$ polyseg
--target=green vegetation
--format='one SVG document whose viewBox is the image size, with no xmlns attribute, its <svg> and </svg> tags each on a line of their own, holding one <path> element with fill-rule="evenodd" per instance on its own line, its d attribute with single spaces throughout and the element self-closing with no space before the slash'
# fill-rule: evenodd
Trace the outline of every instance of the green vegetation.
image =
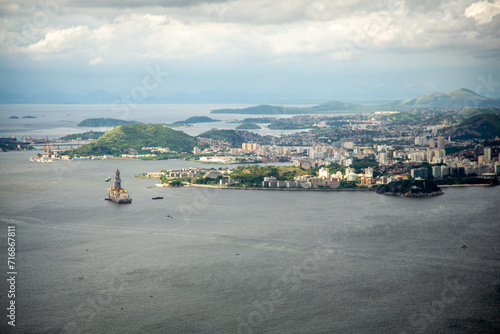
<svg viewBox="0 0 500 334">
<path fill-rule="evenodd" d="M 108 118 L 90 118 L 92 119 L 88 119 L 84 120 L 77 124 L 78 127 L 107 127 L 124 125 L 129 124 L 141 124 L 140 122 L 134 121 L 127 121 L 118 119 Z"/>
<path fill-rule="evenodd" d="M 446 134 L 460 140 L 480 138 L 478 139 L 492 139 L 496 137 L 500 136 L 500 118 L 497 114 L 489 113 L 483 113 L 472 116 L 461 123 L 457 126 L 450 129 Z"/>
<path fill-rule="evenodd" d="M 236 129 L 241 130 L 261 129 L 261 127 L 255 124 L 251 123 L 243 123 L 236 127 Z"/>
<path fill-rule="evenodd" d="M 241 179 L 241 186 L 252 187 L 261 187 L 264 177 L 274 177 L 280 180 L 293 180 L 295 177 L 303 175 L 308 175 L 309 172 L 301 168 L 292 166 L 239 166 L 232 171 L 231 176 L 234 179 Z"/>
<path fill-rule="evenodd" d="M 193 183 L 196 184 L 215 185 L 219 185 L 222 178 L 222 176 L 220 176 L 216 178 L 207 178 L 199 177 L 195 179 Z"/>
<path fill-rule="evenodd" d="M 364 171 L 364 169 L 369 167 L 374 168 L 376 168 L 377 167 L 379 163 L 375 160 L 369 159 L 363 159 L 357 160 L 358 159 L 354 160 L 350 167 L 355 169 L 357 173 L 365 172 Z"/>
<path fill-rule="evenodd" d="M 131 153 L 140 151 L 144 147 L 166 147 L 173 151 L 184 152 L 190 151 L 197 143 L 196 139 L 181 131 L 177 131 L 165 126 L 158 124 L 153 124 L 149 125 L 143 124 L 135 124 L 133 125 L 124 125 L 107 132 L 94 142 L 84 145 L 77 149 L 71 151 L 71 155 L 77 154 L 82 156 L 95 155 L 118 155 L 126 153 Z"/>
<path fill-rule="evenodd" d="M 440 189 L 434 181 L 428 180 L 397 180 L 399 181 L 394 181 L 387 184 L 375 186 L 374 188 L 378 194 L 391 194 L 403 196 L 407 197 L 427 195 L 433 194 L 437 194 L 442 193 Z"/>
<path fill-rule="evenodd" d="M 91 131 L 87 132 L 78 134 L 72 134 L 59 138 L 62 140 L 68 141 L 69 140 L 75 140 L 79 138 L 83 139 L 81 140 L 93 139 L 97 139 L 102 136 L 105 132 L 101 132 L 95 131 L 97 132 Z"/>
<path fill-rule="evenodd" d="M 4 151 L 19 150 L 18 145 L 19 143 L 15 141 L 0 141 L 0 151 Z M 26 149 L 30 150 L 34 148 L 30 145 L 25 144 L 21 144 L 21 149 Z"/>
<path fill-rule="evenodd" d="M 382 115 L 380 119 L 385 120 L 390 121 L 396 124 L 402 125 L 415 123 L 419 121 L 419 119 L 418 115 L 406 112 L 401 112 L 396 114 Z"/>
<path fill-rule="evenodd" d="M 212 129 L 199 135 L 198 137 L 211 138 L 211 139 L 225 141 L 229 143 L 234 147 L 241 147 L 242 143 L 244 143 L 245 139 L 239 134 L 234 130 L 224 130 Z"/>
<path fill-rule="evenodd" d="M 496 179 L 490 179 L 492 180 L 476 177 L 447 177 L 449 178 L 444 178 L 435 180 L 436 184 L 441 185 L 451 185 L 458 184 L 456 185 L 465 184 L 483 184 L 498 185 L 499 183 L 500 182 Z"/>
<path fill-rule="evenodd" d="M 180 124 L 199 123 L 211 122 L 215 122 L 219 121 L 206 116 L 194 116 L 187 119 L 188 120 L 174 122 L 174 124 Z"/>
</svg>

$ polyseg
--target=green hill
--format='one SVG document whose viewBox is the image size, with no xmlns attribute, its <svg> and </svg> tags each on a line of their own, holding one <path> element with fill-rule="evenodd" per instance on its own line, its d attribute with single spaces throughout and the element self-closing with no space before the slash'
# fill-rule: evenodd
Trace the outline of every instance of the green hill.
<svg viewBox="0 0 500 334">
<path fill-rule="evenodd" d="M 119 126 L 112 130 L 107 132 L 94 142 L 84 145 L 72 152 L 83 156 L 92 155 L 102 155 L 104 154 L 117 155 L 140 151 L 142 147 L 168 147 L 170 150 L 180 152 L 190 152 L 197 143 L 196 139 L 181 131 L 177 131 L 163 125 L 157 124 L 135 124 Z"/>
<path fill-rule="evenodd" d="M 261 127 L 259 125 L 251 123 L 243 123 L 236 127 L 236 129 L 241 130 L 261 129 Z"/>
<path fill-rule="evenodd" d="M 451 136 L 455 139 L 469 139 L 473 138 L 484 139 L 492 139 L 496 137 L 500 137 L 500 118 L 498 115 L 490 113 L 483 113 L 471 117 L 467 119 L 458 125 L 450 129 L 447 135 Z"/>
<path fill-rule="evenodd" d="M 90 119 L 86 119 L 77 124 L 78 127 L 107 127 L 124 125 L 129 124 L 141 124 L 140 122 L 134 121 L 127 121 L 118 119 L 108 118 L 92 118 Z"/>
<path fill-rule="evenodd" d="M 418 97 L 412 98 L 394 105 L 394 106 L 409 108 L 457 108 L 457 109 L 465 107 L 487 107 L 500 106 L 500 101 L 496 100 L 477 94 L 470 90 L 462 88 L 446 93 L 431 93 Z"/>
<path fill-rule="evenodd" d="M 191 117 L 186 120 L 182 121 L 177 121 L 173 123 L 175 124 L 182 124 L 201 123 L 211 122 L 215 122 L 219 121 L 206 116 L 194 116 L 192 117 Z"/>
</svg>

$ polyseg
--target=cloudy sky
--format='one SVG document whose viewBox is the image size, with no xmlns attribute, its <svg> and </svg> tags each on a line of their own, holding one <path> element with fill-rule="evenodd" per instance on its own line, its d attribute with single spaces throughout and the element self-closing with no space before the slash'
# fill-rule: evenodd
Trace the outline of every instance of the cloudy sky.
<svg viewBox="0 0 500 334">
<path fill-rule="evenodd" d="M 150 96 L 165 96 L 180 92 L 192 94 L 208 90 L 277 96 L 299 96 L 310 99 L 385 99 L 411 97 L 433 91 L 444 92 L 463 87 L 478 91 L 484 95 L 500 97 L 500 1 L 434 0 L 381 1 L 365 0 L 164 0 L 126 1 L 112 0 L 0 0 L 0 54 L 1 92 L 28 95 L 54 91 L 83 94 L 99 89 L 111 92 L 144 92 L 140 87 L 146 87 Z M 156 80 L 150 73 L 156 71 Z"/>
</svg>

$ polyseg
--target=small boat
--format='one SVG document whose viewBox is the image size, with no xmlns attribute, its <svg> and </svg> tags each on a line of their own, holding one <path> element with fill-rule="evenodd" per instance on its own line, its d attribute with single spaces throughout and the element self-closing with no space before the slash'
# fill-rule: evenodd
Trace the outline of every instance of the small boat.
<svg viewBox="0 0 500 334">
<path fill-rule="evenodd" d="M 105 182 L 109 182 L 111 179 L 112 178 L 108 176 L 105 180 Z"/>
<path fill-rule="evenodd" d="M 106 201 L 111 201 L 111 199 L 109 198 L 105 198 Z"/>
<path fill-rule="evenodd" d="M 173 219 L 173 217 L 169 215 L 167 215 L 166 218 L 169 219 Z"/>
<path fill-rule="evenodd" d="M 154 200 L 161 199 L 165 198 L 162 196 L 158 196 L 151 198 Z"/>
</svg>

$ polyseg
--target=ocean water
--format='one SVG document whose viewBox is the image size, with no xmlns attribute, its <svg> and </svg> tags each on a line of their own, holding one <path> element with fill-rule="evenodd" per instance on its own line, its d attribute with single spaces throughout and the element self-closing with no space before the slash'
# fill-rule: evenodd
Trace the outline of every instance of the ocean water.
<svg viewBox="0 0 500 334">
<path fill-rule="evenodd" d="M 282 192 L 189 188 L 154 188 L 155 180 L 134 178 L 134 174 L 196 165 L 185 161 L 149 161 L 117 160 L 60 162 L 41 164 L 27 161 L 32 152 L 0 152 L 0 234 L 3 278 L 0 282 L 2 316 L 0 332 L 5 333 L 498 333 L 500 329 L 500 187 L 446 188 L 442 196 L 430 198 L 402 198 L 379 195 L 372 192 Z M 16 226 L 16 329 L 7 325 L 7 226 Z M 109 183 L 103 181 L 119 167 L 123 184 L 134 200 L 131 205 L 118 205 L 104 200 Z M 151 200 L 158 195 L 164 196 L 164 200 Z"/>
<path fill-rule="evenodd" d="M 0 137 L 8 137 L 13 135 L 19 138 L 26 136 L 38 139 L 43 138 L 55 139 L 73 133 L 81 133 L 87 131 L 106 131 L 112 129 L 108 127 L 100 128 L 88 128 L 75 126 L 81 121 L 90 118 L 112 118 L 137 121 L 145 123 L 171 123 L 184 120 L 193 116 L 207 116 L 219 121 L 206 123 L 198 123 L 190 127 L 180 127 L 175 129 L 181 130 L 191 135 L 198 135 L 213 128 L 224 129 L 233 129 L 240 124 L 225 122 L 229 120 L 241 120 L 251 117 L 271 116 L 276 117 L 290 117 L 294 115 L 247 115 L 225 114 L 210 114 L 211 110 L 223 108 L 244 108 L 250 105 L 216 104 L 139 104 L 135 106 L 125 107 L 106 104 L 81 105 L 19 104 L 0 104 Z M 299 132 L 304 130 L 273 130 L 263 127 L 252 132 L 264 135 L 278 135 Z M 34 116 L 37 118 L 21 118 L 28 115 Z M 17 116 L 19 119 L 11 119 L 10 116 Z"/>
</svg>

